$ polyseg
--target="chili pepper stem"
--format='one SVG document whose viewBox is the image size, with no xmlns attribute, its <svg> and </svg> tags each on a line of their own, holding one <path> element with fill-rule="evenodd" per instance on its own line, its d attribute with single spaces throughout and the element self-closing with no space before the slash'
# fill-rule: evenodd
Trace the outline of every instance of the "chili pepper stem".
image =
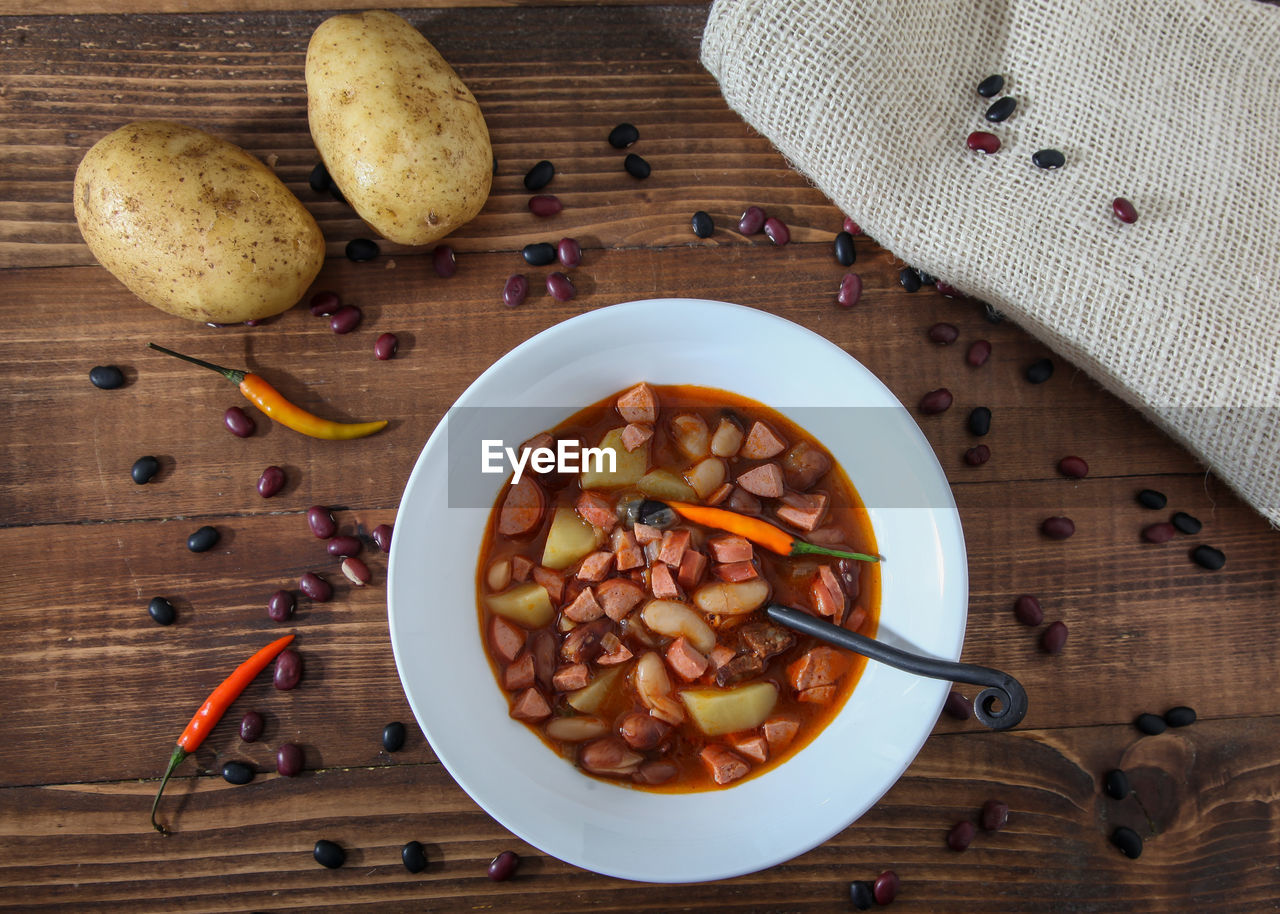
<svg viewBox="0 0 1280 914">
<path fill-rule="evenodd" d="M 176 745 L 164 774 L 151 809 L 151 823 L 156 830 L 166 836 L 170 833 L 165 827 L 156 821 L 156 816 L 158 805 L 166 785 L 175 769 L 187 758 L 189 753 L 180 746 Z"/>
<path fill-rule="evenodd" d="M 221 374 L 230 381 L 238 385 L 244 381 L 246 372 L 240 370 L 230 369 L 196 358 L 185 355 L 150 342 L 147 347 L 155 350 L 214 371 Z"/>
<path fill-rule="evenodd" d="M 799 540 L 793 540 L 791 548 L 791 555 L 811 554 L 824 555 L 868 562 L 880 562 L 882 557 L 833 549 Z"/>
</svg>

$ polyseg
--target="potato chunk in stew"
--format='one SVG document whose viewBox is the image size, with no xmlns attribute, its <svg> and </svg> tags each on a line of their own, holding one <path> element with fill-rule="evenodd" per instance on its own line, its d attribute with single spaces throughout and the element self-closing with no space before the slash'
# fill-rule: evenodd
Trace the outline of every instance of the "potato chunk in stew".
<svg viewBox="0 0 1280 914">
<path fill-rule="evenodd" d="M 711 689 L 683 690 L 679 694 L 693 721 L 703 733 L 709 736 L 718 736 L 756 728 L 761 725 L 773 710 L 778 698 L 778 688 L 771 682 L 756 682 L 729 689 Z"/>
<path fill-rule="evenodd" d="M 601 451 L 612 451 L 614 459 L 612 472 L 607 461 L 598 463 L 593 457 L 585 457 L 586 468 L 580 473 L 579 482 L 582 489 L 615 489 L 633 485 L 649 470 L 650 446 L 648 440 L 629 451 L 623 441 L 624 428 L 614 428 L 605 433 L 598 446 Z"/>
<path fill-rule="evenodd" d="M 572 507 L 562 506 L 556 509 L 543 551 L 541 563 L 544 567 L 556 570 L 563 570 L 593 552 L 603 540 L 594 527 L 582 519 Z"/>
<path fill-rule="evenodd" d="M 514 621 L 526 628 L 535 629 L 548 624 L 554 617 L 554 611 L 547 591 L 541 584 L 530 582 L 512 588 L 502 593 L 490 595 L 484 600 L 491 611 Z"/>
</svg>

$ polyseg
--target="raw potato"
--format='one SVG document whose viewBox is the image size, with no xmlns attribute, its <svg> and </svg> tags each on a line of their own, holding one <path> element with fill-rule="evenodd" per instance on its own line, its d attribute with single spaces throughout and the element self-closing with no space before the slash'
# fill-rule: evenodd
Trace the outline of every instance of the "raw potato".
<svg viewBox="0 0 1280 914">
<path fill-rule="evenodd" d="M 530 629 L 540 628 L 550 622 L 554 614 L 548 593 L 543 586 L 534 582 L 529 582 L 515 587 L 502 593 L 488 596 L 484 600 L 491 611 Z"/>
<path fill-rule="evenodd" d="M 541 565 L 554 570 L 562 570 L 595 550 L 602 542 L 602 538 L 593 526 L 580 518 L 573 508 L 563 506 L 556 509 L 545 545 Z"/>
<path fill-rule="evenodd" d="M 645 474 L 649 464 L 650 450 L 648 441 L 633 451 L 628 452 L 622 443 L 623 428 L 617 428 L 606 432 L 597 448 L 611 452 L 615 454 L 614 471 L 609 473 L 607 460 L 598 465 L 594 456 L 588 457 L 584 454 L 583 459 L 591 469 L 584 469 L 580 476 L 580 486 L 584 489 L 617 488 L 633 485 Z"/>
<path fill-rule="evenodd" d="M 402 244 L 421 245 L 440 239 L 472 219 L 483 207 L 491 188 L 493 157 L 487 125 L 473 94 L 429 41 L 406 20 L 390 12 L 377 10 L 332 17 L 318 26 L 309 43 L 305 68 L 309 123 L 313 140 L 334 182 L 359 215 L 383 237 Z"/>
<path fill-rule="evenodd" d="M 754 683 L 727 690 L 711 689 L 681 691 L 679 695 L 697 726 L 708 736 L 717 736 L 758 727 L 772 711 L 777 699 L 777 690 L 774 684 L 766 681 Z"/>
<path fill-rule="evenodd" d="M 171 314 L 200 322 L 233 323 L 272 316 L 290 308 L 303 296 L 324 263 L 324 237 L 312 216 L 267 166 L 233 144 L 192 127 L 164 121 L 142 121 L 123 126 L 99 140 L 79 163 L 74 184 L 74 209 L 80 231 L 97 260 L 143 301 Z"/>
</svg>

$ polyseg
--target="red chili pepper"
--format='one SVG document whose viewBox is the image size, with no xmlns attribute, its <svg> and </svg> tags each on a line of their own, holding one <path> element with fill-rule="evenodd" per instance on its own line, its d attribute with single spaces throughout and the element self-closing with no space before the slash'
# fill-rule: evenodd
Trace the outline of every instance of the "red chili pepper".
<svg viewBox="0 0 1280 914">
<path fill-rule="evenodd" d="M 187 756 L 198 748 L 231 704 L 244 690 L 248 685 L 294 638 L 293 633 L 280 638 L 258 651 L 236 668 L 209 696 L 195 714 L 178 739 L 151 809 L 151 824 L 163 834 L 168 834 L 167 830 L 156 821 L 156 814 L 161 795 L 171 775 Z"/>
<path fill-rule="evenodd" d="M 687 520 L 737 534 L 779 555 L 792 556 L 807 554 L 824 555 L 868 562 L 879 562 L 881 557 L 834 549 L 806 542 L 765 521 L 720 508 L 668 501 L 667 505 Z"/>
</svg>

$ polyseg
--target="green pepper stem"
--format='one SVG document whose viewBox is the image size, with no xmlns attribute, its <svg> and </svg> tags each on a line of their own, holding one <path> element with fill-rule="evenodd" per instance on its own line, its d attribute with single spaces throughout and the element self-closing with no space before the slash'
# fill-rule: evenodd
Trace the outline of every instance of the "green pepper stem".
<svg viewBox="0 0 1280 914">
<path fill-rule="evenodd" d="M 156 821 L 156 814 L 161 796 L 167 783 L 175 769 L 184 761 L 188 754 L 181 746 L 176 746 L 172 754 L 167 768 L 151 808 L 151 823 L 156 830 L 162 834 L 168 835 L 169 831 Z"/>
<path fill-rule="evenodd" d="M 791 555 L 814 554 L 831 556 L 867 562 L 881 562 L 881 557 L 866 554 L 833 549 L 799 540 L 793 540 L 791 547 Z"/>
<path fill-rule="evenodd" d="M 147 347 L 177 358 L 217 372 L 221 374 L 233 383 L 238 385 L 244 381 L 246 372 L 227 368 L 199 359 L 182 354 L 150 342 Z"/>
</svg>

